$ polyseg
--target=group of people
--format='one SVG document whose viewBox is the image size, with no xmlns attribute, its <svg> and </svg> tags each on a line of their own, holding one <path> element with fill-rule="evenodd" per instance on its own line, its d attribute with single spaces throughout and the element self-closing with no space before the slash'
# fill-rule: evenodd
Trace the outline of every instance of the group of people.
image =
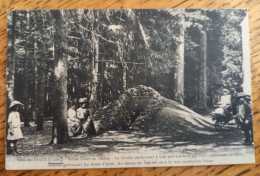
<svg viewBox="0 0 260 176">
<path fill-rule="evenodd" d="M 252 118 L 252 114 L 251 99 L 249 95 L 245 95 L 245 94 L 241 92 L 239 94 L 234 88 L 232 89 L 231 90 L 231 106 L 233 117 L 235 118 L 236 122 L 243 132 L 245 136 L 244 142 L 242 142 L 246 145 L 248 145 L 252 144 L 253 140 L 253 133 Z"/>
<path fill-rule="evenodd" d="M 74 137 L 82 134 L 83 136 L 86 135 L 95 135 L 96 132 L 93 120 L 92 119 L 92 114 L 90 109 L 87 105 L 88 101 L 87 98 L 80 98 L 78 104 L 79 102 L 79 107 L 76 111 L 76 106 L 77 102 L 75 101 L 69 101 L 68 117 L 67 122 L 68 120 L 68 128 L 69 136 Z"/>
<path fill-rule="evenodd" d="M 80 107 L 76 110 L 75 110 L 77 102 L 75 101 L 70 101 L 69 103 L 68 116 L 67 120 L 68 122 L 68 130 L 69 136 L 74 137 L 80 135 L 94 135 L 96 132 L 93 120 L 92 119 L 92 115 L 91 111 L 89 107 L 87 107 L 87 98 L 81 98 L 80 97 L 79 102 Z M 9 107 L 8 121 L 7 140 L 7 154 L 18 154 L 16 155 L 22 154 L 18 151 L 17 147 L 17 144 L 19 139 L 23 138 L 23 136 L 21 128 L 21 120 L 19 111 L 23 108 L 23 104 L 20 102 L 15 100 L 13 101 L 12 101 Z"/>
</svg>

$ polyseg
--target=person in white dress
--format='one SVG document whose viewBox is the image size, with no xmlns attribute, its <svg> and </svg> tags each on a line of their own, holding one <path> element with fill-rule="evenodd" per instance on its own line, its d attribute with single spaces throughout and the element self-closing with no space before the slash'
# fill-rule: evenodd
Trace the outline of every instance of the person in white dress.
<svg viewBox="0 0 260 176">
<path fill-rule="evenodd" d="M 68 120 L 67 118 L 68 124 L 69 136 L 73 137 L 77 136 L 82 133 L 82 128 L 83 128 L 79 119 L 77 118 L 75 109 L 76 105 L 75 107 L 75 103 L 76 102 L 73 101 L 69 102 L 70 109 L 69 107 L 68 111 Z"/>
<path fill-rule="evenodd" d="M 10 106 L 9 108 L 8 123 L 7 143 L 7 154 L 21 154 L 17 149 L 17 143 L 19 139 L 23 138 L 23 136 L 21 128 L 21 123 L 20 114 L 18 111 L 22 106 L 23 104 L 18 101 L 13 101 Z"/>
</svg>

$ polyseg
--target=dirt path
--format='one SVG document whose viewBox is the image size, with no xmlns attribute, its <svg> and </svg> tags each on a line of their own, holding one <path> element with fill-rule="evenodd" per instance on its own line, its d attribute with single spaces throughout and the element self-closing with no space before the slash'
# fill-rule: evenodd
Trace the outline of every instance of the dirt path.
<svg viewBox="0 0 260 176">
<path fill-rule="evenodd" d="M 202 133 L 184 133 L 184 131 L 180 137 L 179 133 L 168 135 L 150 132 L 134 131 L 135 130 L 123 131 L 108 131 L 99 136 L 89 137 L 81 137 L 73 138 L 71 143 L 64 145 L 48 145 L 51 139 L 51 122 L 46 122 L 44 125 L 44 131 L 40 132 L 35 131 L 36 127 L 24 128 L 23 131 L 25 138 L 20 141 L 19 147 L 22 152 L 22 156 L 38 155 L 39 156 L 43 155 L 76 154 L 86 154 L 90 155 L 95 154 L 125 153 L 154 151 L 164 153 L 192 153 L 209 151 L 208 152 L 220 151 L 227 147 L 235 147 L 240 146 L 250 151 L 254 148 L 251 146 L 245 146 L 241 145 L 243 138 L 243 133 L 232 124 L 226 127 L 222 132 L 210 131 L 206 131 Z"/>
</svg>

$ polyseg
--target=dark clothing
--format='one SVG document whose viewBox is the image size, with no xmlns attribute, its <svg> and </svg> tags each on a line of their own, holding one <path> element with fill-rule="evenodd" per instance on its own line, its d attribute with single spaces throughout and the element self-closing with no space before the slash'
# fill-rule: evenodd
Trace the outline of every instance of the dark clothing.
<svg viewBox="0 0 260 176">
<path fill-rule="evenodd" d="M 20 152 L 18 152 L 17 148 L 17 144 L 18 140 L 7 140 L 7 154 L 20 154 Z"/>
<path fill-rule="evenodd" d="M 239 126 L 240 126 L 242 131 L 244 132 L 245 138 L 245 143 L 250 144 L 253 142 L 253 134 L 252 121 L 250 121 L 247 123 L 242 123 L 242 122 L 238 120 Z"/>
<path fill-rule="evenodd" d="M 96 131 L 93 120 L 91 119 L 87 120 L 83 125 L 83 128 L 86 134 L 92 136 L 90 135 L 95 135 L 96 133 Z"/>
<path fill-rule="evenodd" d="M 238 94 L 237 93 L 233 93 L 231 96 L 231 107 L 233 114 L 237 114 L 237 106 L 239 105 L 239 101 Z"/>
<path fill-rule="evenodd" d="M 247 144 L 251 144 L 253 141 L 253 133 L 252 122 L 252 118 L 251 109 L 249 104 L 245 102 L 242 102 L 244 103 L 238 105 L 237 108 L 237 121 L 245 135 L 245 143 Z"/>
<path fill-rule="evenodd" d="M 83 133 L 86 133 L 88 135 L 94 135 L 96 134 L 95 125 L 94 127 L 94 122 L 93 122 L 91 114 L 90 109 L 88 109 L 80 107 L 81 108 L 78 108 L 77 112 L 77 116 L 81 121 L 83 129 Z"/>
</svg>

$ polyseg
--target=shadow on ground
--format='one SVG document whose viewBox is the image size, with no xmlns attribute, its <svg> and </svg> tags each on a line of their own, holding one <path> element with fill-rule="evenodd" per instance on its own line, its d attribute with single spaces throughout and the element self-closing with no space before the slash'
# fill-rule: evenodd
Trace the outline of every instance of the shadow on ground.
<svg viewBox="0 0 260 176">
<path fill-rule="evenodd" d="M 48 145 L 51 139 L 51 127 L 52 123 L 49 121 L 44 124 L 44 130 L 41 132 L 36 131 L 35 125 L 29 128 L 23 128 L 24 138 L 19 142 L 19 147 L 22 151 L 23 155 L 33 155 L 35 156 L 59 154 L 94 154 L 121 153 L 144 152 L 151 152 L 153 151 L 165 153 L 170 152 L 201 152 L 210 149 L 216 150 L 219 148 L 227 146 L 236 146 L 241 145 L 241 141 L 243 140 L 243 133 L 232 124 L 228 126 L 221 132 L 217 132 L 210 128 L 208 130 L 193 132 L 190 130 L 181 129 L 171 133 L 161 130 L 161 132 L 152 130 L 139 130 L 117 131 L 108 131 L 99 136 L 87 137 L 83 137 L 81 136 L 71 139 L 71 142 L 65 145 Z"/>
</svg>

